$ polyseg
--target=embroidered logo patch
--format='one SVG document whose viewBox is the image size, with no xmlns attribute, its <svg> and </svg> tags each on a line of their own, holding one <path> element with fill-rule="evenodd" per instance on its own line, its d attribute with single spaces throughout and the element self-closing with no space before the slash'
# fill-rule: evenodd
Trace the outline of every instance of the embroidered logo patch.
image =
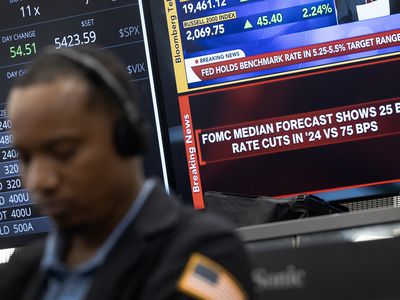
<svg viewBox="0 0 400 300">
<path fill-rule="evenodd" d="M 200 299 L 213 300 L 243 300 L 247 299 L 240 285 L 230 273 L 220 265 L 212 260 L 198 253 L 192 254 L 178 283 L 177 288 L 182 292 Z"/>
</svg>

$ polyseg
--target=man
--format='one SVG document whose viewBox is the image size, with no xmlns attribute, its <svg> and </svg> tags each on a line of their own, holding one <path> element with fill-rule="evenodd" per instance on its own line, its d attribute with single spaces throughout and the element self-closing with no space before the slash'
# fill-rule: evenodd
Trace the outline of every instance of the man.
<svg viewBox="0 0 400 300">
<path fill-rule="evenodd" d="M 9 96 L 7 110 L 12 123 L 15 145 L 19 151 L 24 182 L 42 211 L 54 221 L 56 232 L 49 234 L 45 243 L 14 256 L 0 271 L 0 299 L 143 299 L 147 300 L 170 299 L 246 299 L 251 297 L 251 286 L 246 256 L 240 242 L 230 227 L 220 220 L 184 207 L 175 199 L 165 194 L 159 182 L 144 179 L 140 155 L 145 147 L 145 126 L 122 65 L 108 53 L 87 49 L 64 49 L 56 51 L 46 51 L 31 68 L 29 73 L 12 88 Z"/>
<path fill-rule="evenodd" d="M 336 0 L 337 13 L 338 23 L 340 24 L 352 22 L 359 21 L 359 17 L 357 11 L 357 6 L 367 4 L 377 0 L 374 0 Z M 397 0 L 378 0 L 379 1 L 388 1 L 390 9 L 390 14 L 396 14 L 400 12 L 400 2 Z"/>
</svg>

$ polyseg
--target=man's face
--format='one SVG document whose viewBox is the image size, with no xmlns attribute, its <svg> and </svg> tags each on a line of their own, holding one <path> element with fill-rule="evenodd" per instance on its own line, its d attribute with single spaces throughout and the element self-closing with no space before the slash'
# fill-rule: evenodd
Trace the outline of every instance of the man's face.
<svg viewBox="0 0 400 300">
<path fill-rule="evenodd" d="M 120 186 L 126 169 L 126 160 L 122 159 L 115 151 L 112 136 L 113 125 L 112 116 L 108 116 L 105 108 L 99 105 L 88 106 L 88 88 L 85 82 L 72 79 L 65 78 L 46 83 L 36 84 L 26 87 L 13 89 L 9 97 L 8 112 L 12 123 L 15 144 L 20 152 L 21 164 L 24 184 L 30 191 L 34 199 L 39 205 L 43 214 L 49 215 L 60 229 L 82 229 L 88 226 L 92 227 L 107 221 L 118 208 L 118 200 L 127 196 L 125 188 Z"/>
</svg>

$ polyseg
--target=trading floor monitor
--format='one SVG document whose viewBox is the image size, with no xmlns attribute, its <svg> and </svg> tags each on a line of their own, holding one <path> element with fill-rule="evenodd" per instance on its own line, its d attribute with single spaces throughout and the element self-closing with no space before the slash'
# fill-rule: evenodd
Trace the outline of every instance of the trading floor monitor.
<svg viewBox="0 0 400 300">
<path fill-rule="evenodd" d="M 383 0 L 359 5 L 355 8 L 359 13 L 350 22 L 339 24 L 338 20 L 343 10 L 342 1 L 326 0 L 140 0 L 140 4 L 144 14 L 154 81 L 154 89 L 161 118 L 169 179 L 174 189 L 198 209 L 205 208 L 204 192 L 212 191 L 259 196 L 285 197 L 302 194 L 315 194 L 328 201 L 341 200 L 357 197 L 381 197 L 398 193 L 400 161 L 398 157 L 400 125 L 400 85 L 398 79 L 400 68 L 400 16 L 396 1 Z"/>
</svg>

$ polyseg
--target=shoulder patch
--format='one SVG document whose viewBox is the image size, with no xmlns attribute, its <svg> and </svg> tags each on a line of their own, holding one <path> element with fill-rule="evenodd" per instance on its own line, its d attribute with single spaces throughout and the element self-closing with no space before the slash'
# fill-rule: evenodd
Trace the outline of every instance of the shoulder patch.
<svg viewBox="0 0 400 300">
<path fill-rule="evenodd" d="M 210 300 L 244 300 L 248 298 L 240 285 L 232 275 L 223 267 L 211 259 L 198 253 L 193 253 L 190 258 L 177 284 L 177 289 L 184 293 L 199 299 Z"/>
</svg>

